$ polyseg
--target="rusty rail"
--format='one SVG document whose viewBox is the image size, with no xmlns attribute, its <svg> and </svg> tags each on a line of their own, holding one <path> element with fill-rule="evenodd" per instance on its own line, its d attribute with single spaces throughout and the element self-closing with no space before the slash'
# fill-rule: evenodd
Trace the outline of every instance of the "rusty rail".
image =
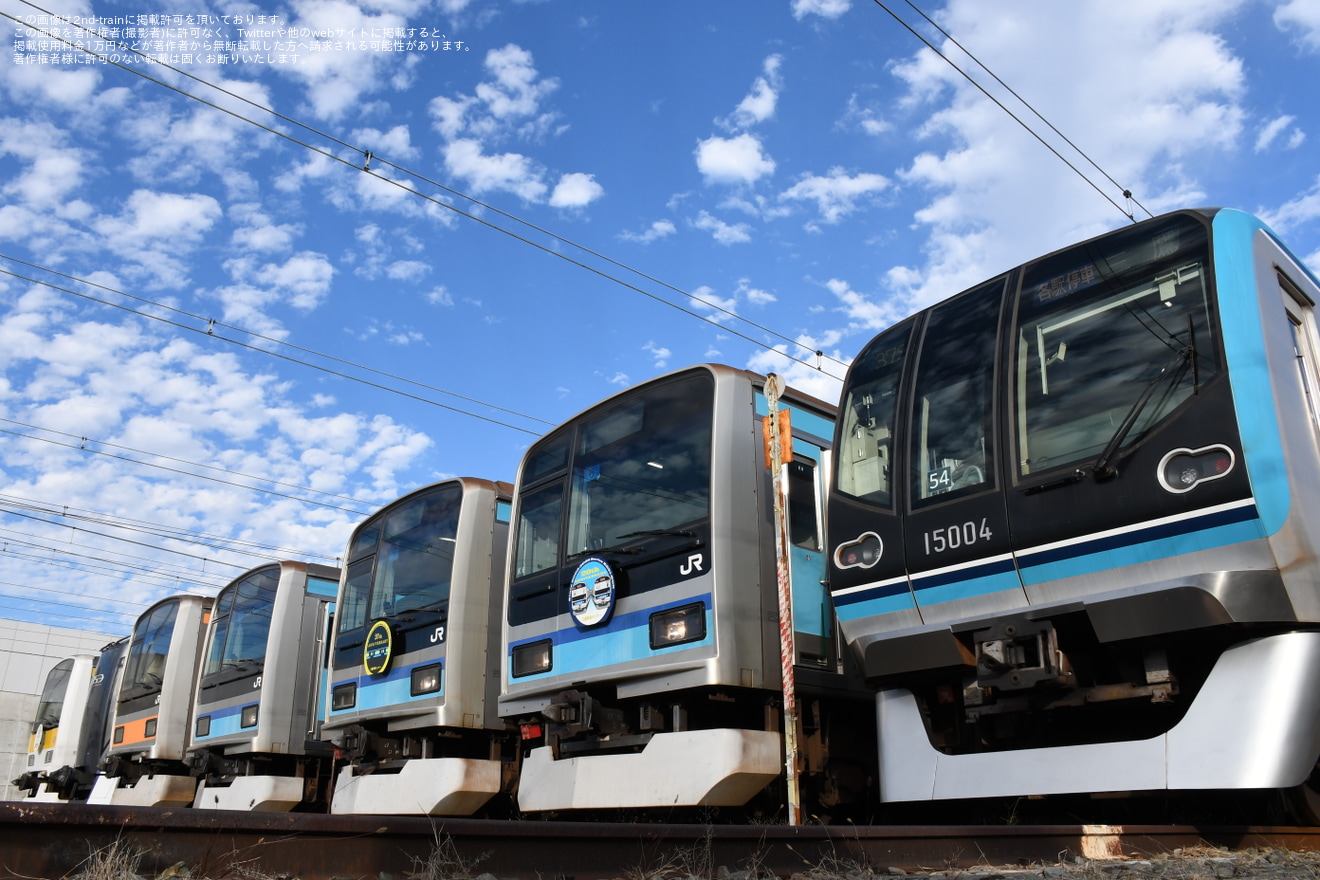
<svg viewBox="0 0 1320 880">
<path fill-rule="evenodd" d="M 1075 857 L 1104 858 L 1154 854 L 1192 845 L 1320 850 L 1320 829 L 1275 827 L 1195 828 L 1188 826 L 950 826 L 727 826 L 483 820 L 377 816 L 251 813 L 0 802 L 0 877 L 56 879 L 77 874 L 91 854 L 118 842 L 123 850 L 142 853 L 141 875 L 151 877 L 179 862 L 188 866 L 193 877 L 292 876 L 305 880 L 378 877 L 382 871 L 396 876 L 419 872 L 429 857 L 439 858 L 442 876 L 488 872 L 502 878 L 597 880 L 673 868 L 709 878 L 723 865 L 731 870 L 766 869 L 782 876 L 813 867 L 834 867 L 842 874 L 850 867 L 922 869 L 1055 863 Z"/>
</svg>

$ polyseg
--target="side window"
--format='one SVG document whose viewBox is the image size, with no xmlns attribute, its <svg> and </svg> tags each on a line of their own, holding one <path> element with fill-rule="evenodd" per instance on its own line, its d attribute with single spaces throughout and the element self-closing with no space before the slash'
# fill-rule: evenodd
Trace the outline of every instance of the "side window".
<svg viewBox="0 0 1320 880">
<path fill-rule="evenodd" d="M 817 465 L 811 460 L 795 455 L 794 460 L 787 465 L 788 489 L 788 500 L 787 513 L 790 543 L 805 550 L 816 551 L 821 550 L 817 478 Z"/>
<path fill-rule="evenodd" d="M 1283 300 L 1292 331 L 1293 349 L 1312 427 L 1320 438 L 1320 413 L 1317 409 L 1318 374 L 1317 369 L 1320 365 L 1317 355 L 1320 345 L 1313 305 L 1299 287 L 1280 271 L 1276 274 L 1283 293 Z"/>
<path fill-rule="evenodd" d="M 993 484 L 993 396 L 995 345 L 1004 281 L 999 280 L 941 305 L 932 312 L 922 342 L 916 372 L 911 441 L 911 502 L 914 508 L 959 495 L 974 493 Z"/>
</svg>

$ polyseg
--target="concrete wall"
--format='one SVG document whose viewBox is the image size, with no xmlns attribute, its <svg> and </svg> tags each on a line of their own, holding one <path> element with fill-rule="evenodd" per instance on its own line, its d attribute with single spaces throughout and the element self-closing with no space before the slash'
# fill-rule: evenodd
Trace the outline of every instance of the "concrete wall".
<svg viewBox="0 0 1320 880">
<path fill-rule="evenodd" d="M 30 730 L 46 675 L 62 659 L 79 653 L 96 654 L 102 647 L 125 634 L 112 635 L 57 628 L 40 624 L 0 619 L 0 800 L 16 799 L 21 793 L 9 783 L 25 770 Z"/>
</svg>

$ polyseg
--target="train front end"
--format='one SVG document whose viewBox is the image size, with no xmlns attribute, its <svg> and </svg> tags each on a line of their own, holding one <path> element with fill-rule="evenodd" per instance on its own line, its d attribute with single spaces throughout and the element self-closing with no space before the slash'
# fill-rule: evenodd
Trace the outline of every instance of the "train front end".
<svg viewBox="0 0 1320 880">
<path fill-rule="evenodd" d="M 498 617 L 507 540 L 511 485 L 473 478 L 462 478 L 438 483 L 397 500 L 360 525 L 350 540 L 338 601 L 324 737 L 334 742 L 348 762 L 338 771 L 330 809 L 335 813 L 379 813 L 464 816 L 475 813 L 512 784 L 507 732 L 494 709 L 498 686 Z"/>
<path fill-rule="evenodd" d="M 1186 211 L 1157 218 L 1048 255 L 920 313 L 878 336 L 855 360 L 844 388 L 830 516 L 831 589 L 846 638 L 876 687 L 882 800 L 903 801 L 1071 793 L 1290 788 L 1306 780 L 1320 751 L 1320 535 L 1314 345 L 1316 282 L 1259 222 L 1235 211 Z"/>
<path fill-rule="evenodd" d="M 192 804 L 197 784 L 185 762 L 194 686 L 203 637 L 213 600 L 207 596 L 179 595 L 158 602 L 141 615 L 130 638 L 109 721 L 110 740 L 99 777 L 88 799 L 90 803 L 136 806 L 184 806 Z"/>
<path fill-rule="evenodd" d="M 36 715 L 31 727 L 25 772 L 14 781 L 26 799 L 55 802 L 71 800 L 76 794 L 76 787 L 70 788 L 68 775 L 55 776 L 60 771 L 76 765 L 81 754 L 81 729 L 96 668 L 96 655 L 79 654 L 59 661 L 49 672 L 40 695 Z"/>
<path fill-rule="evenodd" d="M 327 803 L 334 749 L 321 739 L 320 724 L 323 719 L 324 676 L 334 601 L 338 590 L 339 570 L 328 566 L 285 561 L 246 572 L 219 593 L 209 625 L 191 720 L 188 764 L 200 782 L 192 805 L 199 808 L 263 811 L 321 808 Z"/>
<path fill-rule="evenodd" d="M 524 747 L 517 806 L 523 811 L 746 805 L 781 776 L 785 768 L 771 480 L 763 460 L 761 428 L 767 405 L 760 376 L 726 367 L 704 366 L 661 377 L 609 398 L 551 432 L 528 451 L 520 468 L 505 613 L 501 715 L 518 728 Z M 806 775 L 825 780 L 830 697 L 845 690 L 823 578 L 819 522 L 832 409 L 808 397 L 788 395 L 795 460 L 790 478 L 794 610 L 794 664 L 813 712 L 806 737 L 817 745 Z"/>
</svg>

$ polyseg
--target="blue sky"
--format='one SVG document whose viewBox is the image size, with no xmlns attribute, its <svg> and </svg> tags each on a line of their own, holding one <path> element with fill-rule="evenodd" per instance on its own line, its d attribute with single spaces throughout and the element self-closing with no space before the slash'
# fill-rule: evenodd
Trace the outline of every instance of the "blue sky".
<svg viewBox="0 0 1320 880">
<path fill-rule="evenodd" d="M 927 4 L 865 0 L 735 0 L 641 4 L 584 0 L 278 0 L 142 4 L 132 0 L 0 0 L 0 255 L 0 380 L 0 616 L 124 633 L 147 604 L 177 589 L 211 593 L 243 570 L 275 556 L 332 561 L 365 513 L 409 490 L 454 474 L 513 480 L 522 451 L 551 425 L 638 381 L 703 360 L 786 374 L 794 384 L 834 401 L 847 363 L 875 333 L 906 315 L 1026 259 L 1146 215 L 1189 206 L 1226 205 L 1261 214 L 1312 267 L 1320 265 L 1320 0 L 1078 0 L 957 0 Z M 176 68 L 91 60 L 14 20 L 90 45 L 84 32 L 48 13 L 107 28 Z M 896 20 L 886 7 L 948 55 L 1088 178 L 1081 176 Z M 1073 148 L 918 14 L 918 7 L 1073 143 Z M 116 309 L 50 285 L 137 310 Z"/>
</svg>

